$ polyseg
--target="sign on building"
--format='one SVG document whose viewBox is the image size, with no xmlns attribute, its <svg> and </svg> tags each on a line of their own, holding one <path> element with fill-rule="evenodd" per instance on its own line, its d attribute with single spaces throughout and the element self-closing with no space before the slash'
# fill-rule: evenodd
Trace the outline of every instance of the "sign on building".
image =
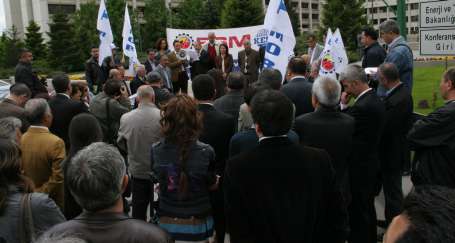
<svg viewBox="0 0 455 243">
<path fill-rule="evenodd" d="M 450 55 L 455 55 L 455 0 L 449 0 L 447 1 L 442 1 L 422 2 L 420 5 L 420 55 L 441 55 L 445 56 Z"/>
</svg>

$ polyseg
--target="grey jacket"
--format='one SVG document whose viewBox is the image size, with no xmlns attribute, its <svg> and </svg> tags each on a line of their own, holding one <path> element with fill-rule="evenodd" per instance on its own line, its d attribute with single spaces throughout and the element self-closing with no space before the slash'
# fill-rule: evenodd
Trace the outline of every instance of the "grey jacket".
<svg viewBox="0 0 455 243">
<path fill-rule="evenodd" d="M 123 97 L 118 100 L 109 97 L 103 92 L 94 97 L 90 105 L 89 110 L 100 122 L 103 132 L 105 142 L 115 142 L 120 124 L 120 119 L 122 115 L 130 111 L 131 107 L 131 104 L 129 99 Z M 107 114 L 106 103 L 109 99 L 109 105 L 110 123 L 109 125 L 107 119 Z M 113 136 L 113 141 L 109 141 L 108 136 Z M 113 134 L 108 134 L 109 129 L 111 132 Z M 110 129 L 108 127 L 110 124 Z"/>
<path fill-rule="evenodd" d="M 53 226 L 66 220 L 53 200 L 48 197 L 48 195 L 40 193 L 32 193 L 30 203 L 31 211 L 32 211 L 35 234 L 37 236 Z M 20 192 L 18 188 L 13 185 L 10 189 L 10 193 L 7 199 L 7 205 L 0 217 L 0 242 L 15 243 L 19 243 L 19 233 L 17 232 L 18 228 L 20 214 L 21 200 L 24 193 Z"/>
<path fill-rule="evenodd" d="M 160 137 L 160 110 L 153 104 L 144 103 L 139 105 L 137 109 L 127 113 L 122 116 L 120 122 L 120 127 L 118 133 L 118 145 L 128 150 L 129 171 L 134 178 L 143 179 L 149 179 L 149 174 L 151 171 L 151 160 L 150 162 L 152 144 L 159 141 Z"/>
<path fill-rule="evenodd" d="M 393 63 L 398 67 L 400 77 L 400 81 L 404 83 L 405 87 L 412 91 L 413 79 L 413 54 L 411 50 L 406 42 L 402 36 L 400 36 L 389 45 L 388 53 L 385 59 L 384 63 Z"/>
<path fill-rule="evenodd" d="M 160 75 L 162 79 L 163 85 L 166 88 L 170 91 L 172 92 L 173 90 L 171 70 L 169 67 L 163 67 L 161 64 L 156 67 L 155 72 L 158 72 Z"/>
</svg>

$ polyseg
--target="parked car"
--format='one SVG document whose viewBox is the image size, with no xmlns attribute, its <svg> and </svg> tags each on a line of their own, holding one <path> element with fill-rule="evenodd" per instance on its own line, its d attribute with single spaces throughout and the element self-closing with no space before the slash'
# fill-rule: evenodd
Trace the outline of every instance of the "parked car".
<svg viewBox="0 0 455 243">
<path fill-rule="evenodd" d="M 5 81 L 1 80 L 0 81 L 0 101 L 4 99 L 9 95 L 9 91 L 11 84 Z"/>
</svg>

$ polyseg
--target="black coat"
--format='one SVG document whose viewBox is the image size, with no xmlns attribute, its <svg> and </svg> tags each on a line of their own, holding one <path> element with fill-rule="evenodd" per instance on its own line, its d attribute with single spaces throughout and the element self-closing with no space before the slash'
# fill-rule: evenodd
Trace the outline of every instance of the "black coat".
<svg viewBox="0 0 455 243">
<path fill-rule="evenodd" d="M 355 119 L 349 115 L 339 112 L 334 109 L 330 109 L 321 107 L 313 112 L 302 115 L 296 118 L 295 123 L 295 130 L 299 136 L 301 143 L 307 146 L 323 149 L 328 152 L 332 159 L 332 163 L 337 175 L 337 182 L 341 185 L 342 181 L 345 177 L 348 164 L 348 156 L 350 155 L 352 147 L 352 139 L 355 127 Z"/>
<path fill-rule="evenodd" d="M 208 71 L 209 61 L 209 57 L 207 51 L 202 49 L 199 56 L 199 60 L 195 61 L 191 64 L 191 75 L 193 79 L 198 75 L 201 74 L 206 74 Z"/>
<path fill-rule="evenodd" d="M 74 116 L 84 112 L 88 112 L 88 109 L 85 104 L 81 102 L 75 101 L 61 94 L 58 94 L 50 100 L 49 103 L 53 116 L 52 126 L 51 124 L 50 130 L 53 134 L 59 137 L 65 142 L 65 146 L 68 152 L 70 145 L 68 133 L 70 123 Z"/>
<path fill-rule="evenodd" d="M 153 69 L 155 69 L 157 65 L 153 62 L 156 60 L 151 61 L 148 59 L 147 59 L 144 64 L 146 72 L 146 74 L 150 73 L 151 72 L 155 70 Z"/>
<path fill-rule="evenodd" d="M 92 58 L 88 59 L 85 64 L 85 77 L 88 85 L 91 91 L 93 92 L 93 85 L 102 85 L 103 81 L 103 74 L 100 66 L 97 59 L 96 59 Z"/>
<path fill-rule="evenodd" d="M 288 83 L 282 87 L 282 91 L 295 105 L 296 109 L 295 114 L 295 118 L 303 114 L 308 113 L 314 111 L 312 104 L 312 84 L 304 78 L 295 78 Z"/>
<path fill-rule="evenodd" d="M 284 242 L 288 243 L 315 242 L 325 242 L 329 243 L 345 242 L 348 230 L 347 216 L 345 206 L 340 193 L 336 186 L 335 173 L 331 165 L 329 155 L 324 151 L 293 144 L 288 138 L 276 137 L 266 139 L 260 142 L 258 147 L 249 152 L 241 154 L 228 161 L 224 181 L 226 215 L 232 243 L 244 242 L 255 243 L 271 243 Z"/>
<path fill-rule="evenodd" d="M 364 49 L 364 54 L 362 62 L 362 66 L 363 68 L 372 67 L 377 67 L 381 65 L 384 61 L 387 54 L 385 50 L 380 46 L 378 42 L 375 42 L 375 43 L 369 46 Z"/>
<path fill-rule="evenodd" d="M 357 100 L 352 107 L 350 107 L 343 111 L 355 118 L 355 130 L 353 136 L 353 151 L 350 157 L 350 163 L 351 167 L 360 168 L 368 167 L 371 169 L 379 169 L 378 148 L 385 121 L 385 106 L 372 89 L 360 97 Z"/>
<path fill-rule="evenodd" d="M 136 94 L 137 90 L 140 86 L 145 85 L 145 82 L 144 81 L 140 79 L 138 75 L 136 75 L 134 79 L 131 81 L 130 85 L 131 95 Z"/>
<path fill-rule="evenodd" d="M 236 121 L 238 120 L 240 107 L 244 102 L 244 96 L 242 91 L 240 90 L 232 90 L 223 96 L 215 100 L 214 105 L 214 107 L 218 110 L 230 115 Z"/>
<path fill-rule="evenodd" d="M 452 101 L 418 121 L 414 124 L 407 137 L 415 153 L 412 176 L 411 178 L 415 186 L 416 185 L 428 184 L 435 185 L 440 185 L 455 188 L 455 101 Z"/>
<path fill-rule="evenodd" d="M 159 108 L 170 99 L 175 96 L 174 95 L 174 94 L 170 92 L 166 89 L 164 88 L 160 88 L 153 86 L 151 87 L 153 88 L 155 95 L 155 103 L 158 108 Z"/>
<path fill-rule="evenodd" d="M 27 115 L 25 109 L 16 104 L 13 100 L 7 98 L 0 102 L 0 118 L 13 117 L 20 119 L 22 123 L 21 132 L 25 133 L 30 125 L 28 121 Z"/>
<path fill-rule="evenodd" d="M 37 75 L 32 70 L 32 66 L 30 65 L 32 64 L 19 62 L 16 66 L 15 71 L 15 82 L 19 83 L 23 83 L 28 86 L 28 87 L 31 91 L 32 95 L 32 98 L 39 94 L 45 94 L 44 96 L 48 98 L 48 93 L 47 89 L 43 83 L 39 80 Z"/>
<path fill-rule="evenodd" d="M 203 114 L 203 129 L 199 139 L 201 142 L 206 143 L 212 146 L 215 151 L 216 156 L 215 161 L 215 170 L 218 175 L 224 174 L 225 162 L 228 156 L 229 148 L 229 144 L 230 140 L 234 133 L 236 124 L 233 118 L 229 115 L 215 109 L 212 105 L 204 104 L 200 104 L 198 108 Z"/>
<path fill-rule="evenodd" d="M 402 85 L 404 84 L 399 84 L 384 100 L 385 110 L 386 108 L 385 124 L 381 140 L 379 155 L 382 169 L 386 170 L 390 169 L 397 170 L 401 170 L 404 164 L 409 163 L 410 159 L 410 153 L 406 139 L 406 135 L 410 129 L 413 109 L 413 101 L 409 90 Z"/>
</svg>

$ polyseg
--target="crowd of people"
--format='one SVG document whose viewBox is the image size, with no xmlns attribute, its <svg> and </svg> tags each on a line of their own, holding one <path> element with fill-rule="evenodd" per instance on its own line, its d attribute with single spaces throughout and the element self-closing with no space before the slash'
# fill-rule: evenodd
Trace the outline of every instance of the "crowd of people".
<svg viewBox="0 0 455 243">
<path fill-rule="evenodd" d="M 216 35 L 210 32 L 207 44 L 195 43 L 197 59 L 189 59 L 176 40 L 171 51 L 165 38 L 157 40 L 156 49 L 147 50 L 147 60 L 136 68 L 136 75 L 132 81 L 126 80 L 124 66 L 113 47 L 113 55 L 98 65 L 98 48 L 91 48 L 92 57 L 86 62 L 86 81 L 73 81 L 63 72 L 52 77 L 53 93 L 33 73 L 31 68 L 32 52 L 22 51 L 10 95 L 0 103 L 0 242 L 219 242 L 285 242 L 372 243 L 378 241 L 375 198 L 383 189 L 385 200 L 385 225 L 388 229 L 382 240 L 387 243 L 428 242 L 455 243 L 455 68 L 448 69 L 441 77 L 440 92 L 446 103 L 426 117 L 413 114 L 412 85 L 412 52 L 400 35 L 397 22 L 390 20 L 381 24 L 379 33 L 388 46 L 387 52 L 378 42 L 378 32 L 370 28 L 362 30 L 362 39 L 365 49 L 362 65 L 349 64 L 337 78 L 319 75 L 321 46 L 314 34 L 308 37 L 308 54 L 290 59 L 285 75 L 275 69 L 261 69 L 261 51 L 252 49 L 250 40 L 243 42 L 245 49 L 238 54 L 238 71 L 226 44 L 216 42 Z M 410 170 L 414 188 L 405 198 L 402 189 L 402 174 Z M 366 75 L 366 67 L 378 67 L 375 75 Z M 188 83 L 193 95 L 188 95 Z M 411 164 L 411 149 L 414 154 Z"/>
</svg>

